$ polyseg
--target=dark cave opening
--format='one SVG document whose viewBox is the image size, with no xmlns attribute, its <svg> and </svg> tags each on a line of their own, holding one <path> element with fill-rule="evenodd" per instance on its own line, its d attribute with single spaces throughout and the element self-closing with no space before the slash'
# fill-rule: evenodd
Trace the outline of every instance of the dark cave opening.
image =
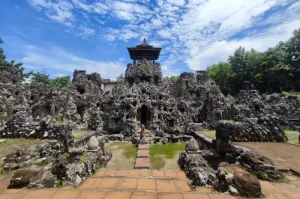
<svg viewBox="0 0 300 199">
<path fill-rule="evenodd" d="M 86 91 L 84 87 L 80 86 L 79 87 L 78 85 L 77 90 L 80 94 L 84 94 Z"/>
<path fill-rule="evenodd" d="M 170 127 L 174 127 L 175 123 L 174 120 L 170 120 L 169 119 L 168 124 Z"/>
<path fill-rule="evenodd" d="M 146 105 L 142 105 L 142 107 L 137 110 L 137 120 L 141 122 L 141 124 L 142 124 L 146 127 L 150 126 L 149 125 L 149 123 L 151 116 L 149 109 Z"/>
<path fill-rule="evenodd" d="M 85 111 L 85 109 L 84 105 L 80 105 L 82 106 L 77 106 L 77 112 L 80 116 L 82 121 Z"/>
</svg>

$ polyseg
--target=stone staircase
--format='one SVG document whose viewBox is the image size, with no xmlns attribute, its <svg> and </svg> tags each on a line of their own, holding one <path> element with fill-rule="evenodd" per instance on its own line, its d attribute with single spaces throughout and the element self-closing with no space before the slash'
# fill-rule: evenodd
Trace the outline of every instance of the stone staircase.
<svg viewBox="0 0 300 199">
<path fill-rule="evenodd" d="M 149 145 L 147 144 L 139 144 L 137 154 L 135 166 L 135 169 L 148 169 L 150 168 L 149 155 Z"/>
</svg>

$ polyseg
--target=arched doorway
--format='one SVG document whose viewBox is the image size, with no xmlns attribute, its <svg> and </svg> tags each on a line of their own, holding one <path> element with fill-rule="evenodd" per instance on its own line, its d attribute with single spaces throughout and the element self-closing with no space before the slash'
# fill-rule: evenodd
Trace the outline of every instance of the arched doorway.
<svg viewBox="0 0 300 199">
<path fill-rule="evenodd" d="M 137 120 L 146 127 L 148 127 L 150 124 L 150 120 L 151 116 L 149 108 L 145 105 L 142 105 L 137 111 Z"/>
</svg>

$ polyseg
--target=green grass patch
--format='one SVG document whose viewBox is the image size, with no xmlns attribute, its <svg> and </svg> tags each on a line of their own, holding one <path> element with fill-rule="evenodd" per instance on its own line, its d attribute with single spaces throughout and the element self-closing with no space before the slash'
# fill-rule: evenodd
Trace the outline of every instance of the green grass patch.
<svg viewBox="0 0 300 199">
<path fill-rule="evenodd" d="M 14 146 L 18 145 L 27 146 L 37 143 L 41 142 L 42 141 L 38 139 L 34 139 L 18 138 L 15 138 L 11 139 L 5 139 L 5 141 L 0 143 L 0 159 L 5 156 L 9 153 L 13 152 L 14 150 Z"/>
<path fill-rule="evenodd" d="M 89 132 L 86 130 L 72 130 L 72 134 L 75 138 L 76 139 L 77 139 L 87 134 Z"/>
<path fill-rule="evenodd" d="M 57 121 L 53 123 L 52 122 L 53 126 L 58 126 L 65 125 L 65 122 L 63 121 Z"/>
<path fill-rule="evenodd" d="M 165 164 L 165 161 L 163 157 L 161 156 L 150 156 L 150 161 L 151 169 L 159 170 L 163 168 Z"/>
<path fill-rule="evenodd" d="M 282 93 L 286 99 L 287 98 L 290 96 L 291 96 L 295 97 L 300 98 L 300 93 L 294 93 L 286 92 L 282 92 Z"/>
<path fill-rule="evenodd" d="M 288 139 L 288 142 L 293 143 L 299 143 L 298 136 L 299 136 L 299 132 L 294 130 L 284 130 L 285 133 Z"/>
<path fill-rule="evenodd" d="M 186 143 L 169 143 L 165 144 L 157 144 L 151 145 L 149 153 L 150 153 L 150 158 L 151 156 L 162 155 L 166 157 L 164 158 L 170 159 L 174 158 L 177 153 L 184 150 L 185 148 Z"/>
<path fill-rule="evenodd" d="M 86 150 L 81 156 L 80 158 L 81 162 L 86 162 L 88 158 L 88 154 Z"/>
<path fill-rule="evenodd" d="M 112 143 L 107 146 L 106 149 L 107 150 L 111 152 L 115 151 L 116 150 L 123 150 L 123 155 L 127 158 L 136 158 L 136 156 L 138 148 L 134 145 L 128 142 L 126 142 L 116 141 Z"/>
<path fill-rule="evenodd" d="M 222 120 L 226 123 L 233 124 L 234 124 L 236 123 L 232 120 Z"/>
<path fill-rule="evenodd" d="M 185 148 L 185 143 L 169 143 L 165 144 L 157 144 L 151 145 L 149 151 L 151 168 L 154 169 L 160 169 L 164 167 L 165 163 L 164 159 L 173 159 L 176 155 L 179 152 L 184 150 Z"/>
<path fill-rule="evenodd" d="M 216 139 L 216 131 L 214 130 L 201 130 L 200 133 L 212 139 Z"/>
</svg>

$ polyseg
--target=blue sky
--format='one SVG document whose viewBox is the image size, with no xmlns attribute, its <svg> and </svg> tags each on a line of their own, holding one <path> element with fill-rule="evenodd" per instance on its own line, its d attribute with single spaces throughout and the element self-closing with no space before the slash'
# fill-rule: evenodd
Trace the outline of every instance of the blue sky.
<svg viewBox="0 0 300 199">
<path fill-rule="evenodd" d="M 20 0 L 1 0 L 0 13 L 0 35 L 4 42 L 3 47 L 8 59 L 23 62 L 26 69 L 46 73 L 52 77 L 66 75 L 72 75 L 73 69 L 87 70 L 88 73 L 97 72 L 104 78 L 114 78 L 120 74 L 125 72 L 127 64 L 131 62 L 126 48 L 140 44 L 144 37 L 152 45 L 163 48 L 159 61 L 162 67 L 164 76 L 178 75 L 182 72 L 188 71 L 203 70 L 209 65 L 226 60 L 240 45 L 249 49 L 253 48 L 262 51 L 275 45 L 280 41 L 285 41 L 291 36 L 294 29 L 300 28 L 300 1 L 294 0 L 156 0 Z"/>
</svg>

